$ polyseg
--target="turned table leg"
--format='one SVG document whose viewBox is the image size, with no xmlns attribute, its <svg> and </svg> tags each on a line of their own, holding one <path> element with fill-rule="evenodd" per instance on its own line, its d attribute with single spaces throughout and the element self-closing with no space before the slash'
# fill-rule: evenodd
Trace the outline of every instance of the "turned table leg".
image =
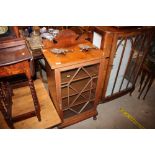
<svg viewBox="0 0 155 155">
<path fill-rule="evenodd" d="M 40 108 L 40 107 L 36 93 L 33 81 L 32 79 L 28 79 L 29 85 L 31 92 L 31 93 L 33 100 L 35 109 L 36 115 L 39 121 L 41 121 Z"/>
<path fill-rule="evenodd" d="M 1 111 L 6 122 L 9 127 L 13 129 L 14 127 L 12 119 L 12 94 L 10 94 L 11 89 L 10 88 L 8 83 L 4 83 L 2 84 L 1 82 L 0 89 L 0 111 Z"/>
<path fill-rule="evenodd" d="M 0 98 L 0 111 L 1 111 L 4 118 L 6 122 L 9 127 L 10 128 L 14 129 L 14 126 L 12 120 L 7 114 L 7 112 L 6 112 L 3 104 L 1 100 L 1 96 Z"/>
<path fill-rule="evenodd" d="M 25 74 L 28 80 L 29 85 L 31 93 L 33 100 L 35 111 L 36 115 L 38 119 L 38 121 L 41 121 L 40 108 L 39 102 L 38 99 L 34 85 L 32 77 L 31 68 L 30 70 L 30 65 L 27 61 L 27 64 L 25 66 L 26 70 L 25 68 Z"/>
</svg>

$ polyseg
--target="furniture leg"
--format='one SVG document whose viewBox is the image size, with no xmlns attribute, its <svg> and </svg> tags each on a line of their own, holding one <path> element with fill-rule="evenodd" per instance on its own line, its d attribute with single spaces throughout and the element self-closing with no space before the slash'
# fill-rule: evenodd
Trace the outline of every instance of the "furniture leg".
<svg viewBox="0 0 155 155">
<path fill-rule="evenodd" d="M 12 99 L 11 102 L 7 103 L 10 99 L 8 100 L 6 99 L 8 96 L 9 95 L 5 96 L 7 97 L 5 98 L 3 90 L 4 91 L 3 89 L 2 91 L 2 86 L 0 86 L 0 111 L 1 111 L 4 118 L 8 126 L 13 129 L 14 127 L 11 115 L 12 113 Z"/>
<path fill-rule="evenodd" d="M 46 72 L 45 66 L 42 64 L 41 60 L 38 60 L 37 65 L 39 69 L 40 75 L 41 78 L 44 83 L 47 83 L 47 79 L 46 81 L 43 76 L 43 71 L 41 70 L 44 70 Z"/>
<path fill-rule="evenodd" d="M 150 78 L 150 77 L 149 73 L 148 75 L 145 82 L 143 87 L 140 93 L 139 94 L 138 99 L 140 99 L 140 97 L 144 90 Z"/>
<path fill-rule="evenodd" d="M 7 82 L 5 83 L 7 91 L 6 92 L 6 97 L 8 105 L 7 103 L 8 106 L 7 107 L 7 112 L 9 116 L 9 117 L 12 121 L 12 104 L 13 106 L 12 97 L 12 90 L 10 84 Z"/>
<path fill-rule="evenodd" d="M 154 80 L 154 77 L 151 77 L 151 78 L 148 85 L 147 89 L 143 98 L 143 100 L 144 100 L 152 84 Z"/>
<path fill-rule="evenodd" d="M 34 104 L 36 115 L 39 121 L 41 121 L 40 108 L 40 107 L 36 93 L 33 81 L 32 79 L 28 79 L 29 84 L 32 96 Z"/>
<path fill-rule="evenodd" d="M 97 115 L 93 116 L 93 120 L 97 120 L 97 116 L 95 116 Z"/>
<path fill-rule="evenodd" d="M 141 79 L 140 82 L 140 86 L 138 92 L 140 92 L 142 87 L 142 85 L 145 79 L 145 75 L 146 75 L 145 71 L 142 71 Z"/>
<path fill-rule="evenodd" d="M 39 62 L 37 62 L 37 65 L 39 69 L 40 75 L 40 76 L 43 82 L 43 78 L 42 69 Z"/>
<path fill-rule="evenodd" d="M 10 128 L 14 129 L 14 126 L 12 121 L 8 116 L 3 105 L 1 101 L 1 98 L 0 100 L 0 110 L 6 122 L 9 127 Z"/>
</svg>

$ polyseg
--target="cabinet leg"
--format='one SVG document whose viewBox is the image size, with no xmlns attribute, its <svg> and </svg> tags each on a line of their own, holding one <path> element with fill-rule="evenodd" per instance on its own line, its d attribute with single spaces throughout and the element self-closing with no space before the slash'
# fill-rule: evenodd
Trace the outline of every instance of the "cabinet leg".
<svg viewBox="0 0 155 155">
<path fill-rule="evenodd" d="M 40 107 L 36 93 L 33 81 L 32 79 L 29 79 L 29 84 L 32 96 L 34 104 L 36 115 L 39 121 L 41 121 L 40 108 Z"/>
<path fill-rule="evenodd" d="M 142 94 L 149 81 L 150 77 L 150 75 L 148 75 L 144 84 L 144 85 L 141 90 L 139 94 L 138 99 L 140 99 L 140 97 Z"/>
<path fill-rule="evenodd" d="M 93 115 L 93 120 L 97 120 L 97 115 L 95 115 L 94 117 Z"/>
<path fill-rule="evenodd" d="M 138 92 L 140 92 L 142 87 L 142 85 L 145 79 L 145 75 L 146 75 L 145 71 L 142 71 L 141 79 L 140 82 L 140 86 Z"/>
<path fill-rule="evenodd" d="M 144 96 L 143 99 L 144 100 L 152 84 L 154 80 L 154 77 L 151 77 L 151 78 L 146 91 Z"/>
<path fill-rule="evenodd" d="M 129 94 L 129 96 L 132 96 L 132 90 Z"/>
<path fill-rule="evenodd" d="M 135 88 L 132 90 L 131 91 L 129 94 L 131 97 L 132 95 L 132 94 Z"/>
</svg>

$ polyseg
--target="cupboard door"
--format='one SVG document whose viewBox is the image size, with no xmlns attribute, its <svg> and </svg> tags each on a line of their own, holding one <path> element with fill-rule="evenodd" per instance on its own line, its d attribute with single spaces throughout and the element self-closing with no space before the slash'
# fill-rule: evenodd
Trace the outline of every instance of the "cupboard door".
<svg viewBox="0 0 155 155">
<path fill-rule="evenodd" d="M 84 66 L 64 71 L 61 72 L 61 91 L 62 107 L 65 120 L 66 118 L 74 116 L 94 108 L 94 103 L 96 91 L 97 82 L 98 76 L 99 64 L 92 64 L 94 65 Z"/>
</svg>

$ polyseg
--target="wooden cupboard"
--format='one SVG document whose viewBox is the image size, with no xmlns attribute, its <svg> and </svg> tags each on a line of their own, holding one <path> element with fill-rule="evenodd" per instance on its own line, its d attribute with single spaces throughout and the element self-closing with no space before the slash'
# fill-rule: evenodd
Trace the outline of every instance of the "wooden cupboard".
<svg viewBox="0 0 155 155">
<path fill-rule="evenodd" d="M 74 50 L 71 52 L 69 52 L 64 55 L 62 54 L 58 55 L 54 54 L 48 49 L 42 50 L 45 57 L 46 63 L 46 68 L 48 80 L 48 84 L 49 92 L 58 113 L 62 121 L 62 123 L 57 127 L 61 128 L 78 122 L 90 117 L 96 119 L 97 111 L 97 106 L 99 102 L 99 99 L 101 95 L 100 89 L 102 81 L 103 62 L 104 56 L 102 51 L 98 49 L 92 49 L 88 52 L 84 52 L 79 49 L 79 44 L 78 44 L 68 48 Z M 90 42 L 86 44 L 91 46 Z"/>
</svg>

